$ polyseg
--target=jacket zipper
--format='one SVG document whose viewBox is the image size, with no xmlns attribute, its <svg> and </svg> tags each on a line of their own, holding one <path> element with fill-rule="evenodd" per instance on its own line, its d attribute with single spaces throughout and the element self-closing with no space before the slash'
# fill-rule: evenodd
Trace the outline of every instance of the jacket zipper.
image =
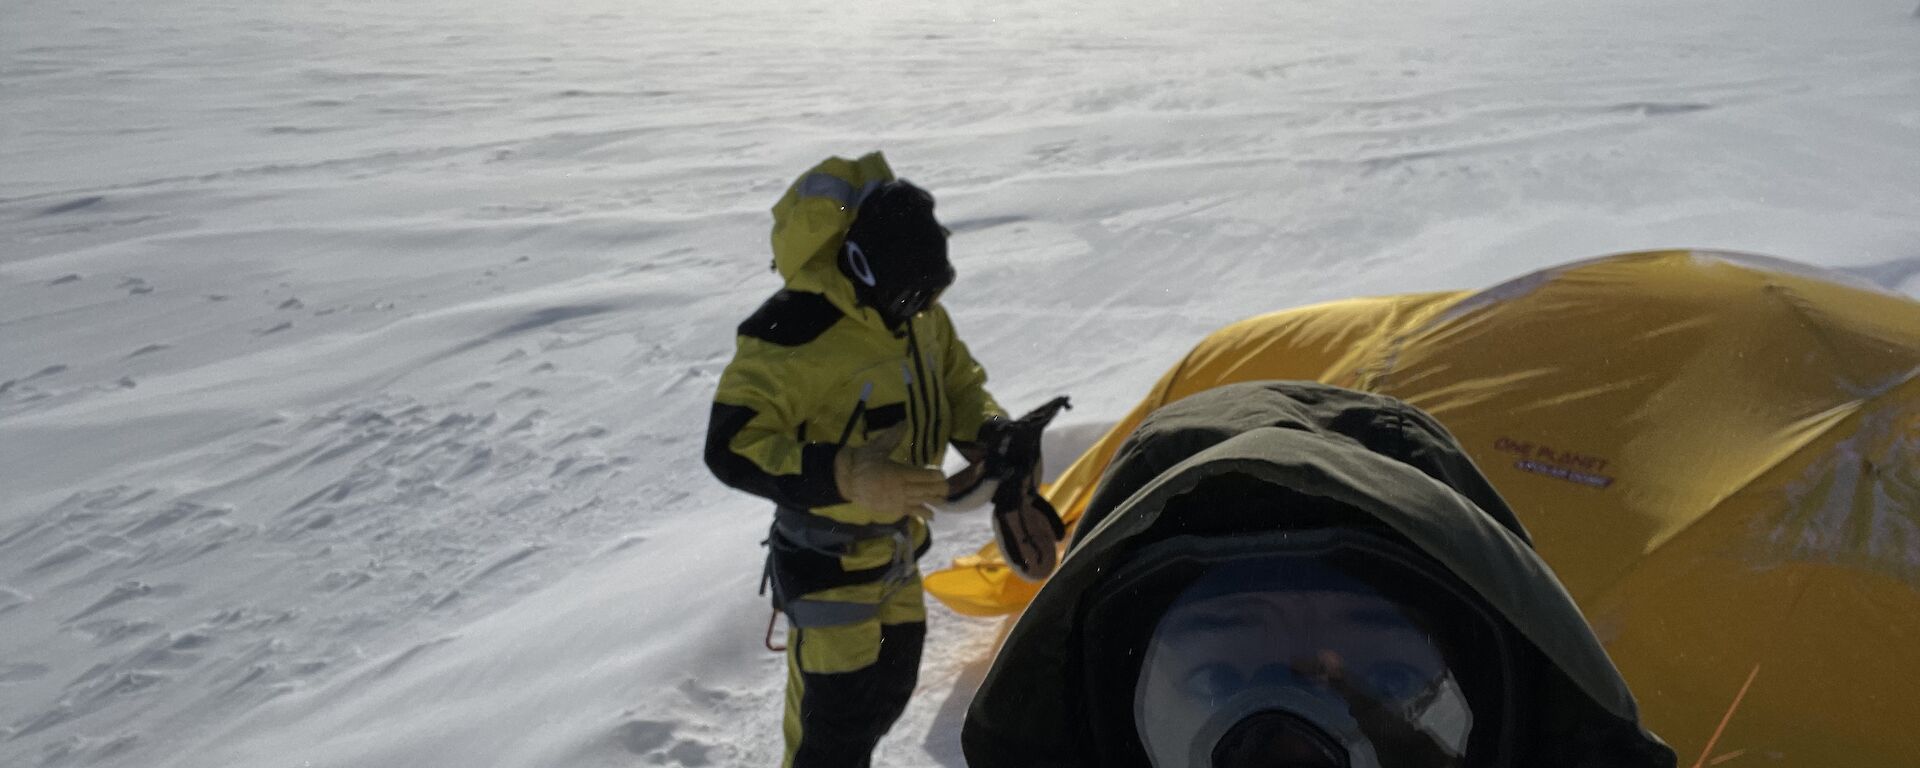
<svg viewBox="0 0 1920 768">
<path fill-rule="evenodd" d="M 910 435 L 911 445 L 909 453 L 909 461 L 917 465 L 921 463 L 919 446 L 921 438 L 921 420 L 918 413 L 919 401 L 915 389 L 915 380 L 911 368 L 904 359 L 901 364 L 902 379 L 906 389 L 907 416 L 910 427 Z"/>
<path fill-rule="evenodd" d="M 908 323 L 909 350 L 915 364 L 922 402 L 922 411 L 928 423 L 924 431 L 924 440 L 921 445 L 920 464 L 931 463 L 935 453 L 933 444 L 941 435 L 944 420 L 939 410 L 936 395 L 939 385 L 936 374 L 932 372 L 934 368 L 923 359 L 923 351 L 918 344 L 917 336 L 911 319 Z"/>
</svg>

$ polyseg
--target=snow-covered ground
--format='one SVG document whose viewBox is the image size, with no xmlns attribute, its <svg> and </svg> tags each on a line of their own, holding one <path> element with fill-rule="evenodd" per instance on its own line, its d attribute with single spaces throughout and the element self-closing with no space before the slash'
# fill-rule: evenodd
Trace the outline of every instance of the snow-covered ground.
<svg viewBox="0 0 1920 768">
<path fill-rule="evenodd" d="M 0 766 L 764 766 L 778 763 L 782 662 L 759 647 L 767 609 L 755 592 L 767 509 L 713 482 L 699 459 L 711 387 L 731 351 L 733 325 L 778 285 L 767 269 L 767 210 L 793 176 L 823 156 L 886 149 L 899 172 L 938 194 L 962 278 L 946 300 L 1010 408 L 1072 393 L 1057 468 L 1209 328 L 1256 312 L 1352 294 L 1480 286 L 1533 268 L 1616 250 L 1679 245 L 1751 250 L 1849 270 L 1920 295 L 1920 24 L 1907 0 L 1590 0 L 1586 2 L 1317 0 L 779 1 L 11 0 L 0 6 Z M 878 755 L 884 766 L 959 766 L 958 725 L 1001 625 L 934 610 L 920 695 Z M 930 568 L 985 539 L 983 519 L 942 520 Z"/>
</svg>

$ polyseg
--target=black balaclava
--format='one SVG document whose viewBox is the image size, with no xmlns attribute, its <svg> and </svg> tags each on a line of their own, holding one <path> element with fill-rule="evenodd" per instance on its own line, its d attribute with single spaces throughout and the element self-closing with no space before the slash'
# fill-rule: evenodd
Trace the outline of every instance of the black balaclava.
<svg viewBox="0 0 1920 768">
<path fill-rule="evenodd" d="M 946 230 L 935 220 L 933 196 L 903 179 L 880 184 L 862 201 L 839 254 L 839 267 L 852 283 L 859 302 L 876 310 L 891 329 L 898 330 L 909 318 L 931 306 L 939 294 L 953 282 L 955 273 L 947 257 Z"/>
</svg>

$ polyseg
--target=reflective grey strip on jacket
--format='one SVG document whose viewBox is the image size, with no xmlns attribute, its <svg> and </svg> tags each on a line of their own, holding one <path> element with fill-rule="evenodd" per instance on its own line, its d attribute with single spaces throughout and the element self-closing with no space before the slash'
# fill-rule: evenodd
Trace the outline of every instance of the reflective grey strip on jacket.
<svg viewBox="0 0 1920 768">
<path fill-rule="evenodd" d="M 905 519 L 893 524 L 857 524 L 843 523 L 806 512 L 782 507 L 776 509 L 774 529 L 776 534 L 797 546 L 834 557 L 844 556 L 858 541 L 879 538 L 891 539 L 894 544 L 894 559 L 882 583 L 890 585 L 879 601 L 873 603 L 804 599 L 784 599 L 782 608 L 792 626 L 802 628 L 837 626 L 858 623 L 876 618 L 883 602 L 914 576 L 913 548 L 910 523 Z"/>
<path fill-rule="evenodd" d="M 803 177 L 798 184 L 798 193 L 800 197 L 820 197 L 834 200 L 843 208 L 856 208 L 865 197 L 878 186 L 878 181 L 872 181 L 857 189 L 850 182 L 827 173 L 812 173 Z"/>
<path fill-rule="evenodd" d="M 862 524 L 844 523 L 811 513 L 786 507 L 777 507 L 775 513 L 775 529 L 789 541 L 804 548 L 838 557 L 846 554 L 854 544 L 861 540 L 881 538 L 898 538 L 909 534 L 911 529 L 905 519 L 893 524 Z"/>
<path fill-rule="evenodd" d="M 873 604 L 839 601 L 801 599 L 787 601 L 783 609 L 791 626 L 802 628 L 815 628 L 853 624 L 877 618 L 880 608 L 879 604 Z"/>
</svg>

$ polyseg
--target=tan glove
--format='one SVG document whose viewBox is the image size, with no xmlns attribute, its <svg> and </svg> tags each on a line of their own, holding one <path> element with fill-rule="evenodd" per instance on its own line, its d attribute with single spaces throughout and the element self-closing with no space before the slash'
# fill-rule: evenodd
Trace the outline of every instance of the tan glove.
<svg viewBox="0 0 1920 768">
<path fill-rule="evenodd" d="M 893 460 L 890 455 L 906 435 L 906 425 L 900 424 L 876 434 L 864 445 L 841 449 L 835 457 L 834 480 L 842 496 L 853 503 L 876 512 L 877 522 L 892 522 L 908 514 L 928 519 L 932 514 L 927 505 L 943 501 L 947 490 L 947 481 L 938 469 L 916 467 Z"/>
</svg>

